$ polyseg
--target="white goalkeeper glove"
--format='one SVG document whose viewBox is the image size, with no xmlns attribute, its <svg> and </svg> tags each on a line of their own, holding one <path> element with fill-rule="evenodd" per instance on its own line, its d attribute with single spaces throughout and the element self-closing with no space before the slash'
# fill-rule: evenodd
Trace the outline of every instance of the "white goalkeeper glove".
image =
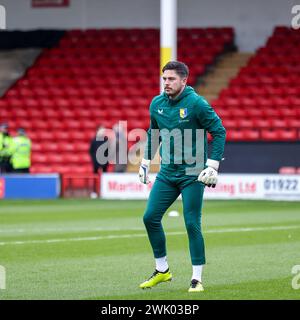
<svg viewBox="0 0 300 320">
<path fill-rule="evenodd" d="M 150 166 L 150 160 L 142 159 L 141 164 L 139 170 L 139 178 L 141 183 L 145 184 L 149 184 L 150 182 L 148 175 L 149 174 Z"/>
<path fill-rule="evenodd" d="M 207 168 L 202 171 L 198 177 L 198 181 L 202 182 L 203 183 L 209 187 L 211 187 L 215 188 L 216 185 L 218 180 L 218 175 L 219 161 L 208 159 L 207 160 L 206 164 Z"/>
</svg>

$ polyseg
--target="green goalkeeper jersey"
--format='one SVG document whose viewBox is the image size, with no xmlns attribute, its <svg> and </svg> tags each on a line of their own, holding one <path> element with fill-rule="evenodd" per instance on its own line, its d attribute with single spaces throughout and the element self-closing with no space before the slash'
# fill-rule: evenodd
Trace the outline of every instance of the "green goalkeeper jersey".
<svg viewBox="0 0 300 320">
<path fill-rule="evenodd" d="M 186 86 L 183 92 L 175 99 L 171 99 L 164 93 L 153 98 L 149 108 L 150 114 L 150 125 L 147 134 L 147 140 L 144 157 L 145 159 L 152 160 L 160 143 L 161 171 L 170 173 L 174 171 L 178 172 L 185 171 L 185 174 L 198 175 L 205 166 L 207 158 L 207 131 L 211 134 L 213 139 L 209 158 L 215 160 L 220 161 L 223 155 L 225 142 L 226 132 L 220 119 L 213 109 L 205 99 L 197 94 L 192 87 Z"/>
</svg>

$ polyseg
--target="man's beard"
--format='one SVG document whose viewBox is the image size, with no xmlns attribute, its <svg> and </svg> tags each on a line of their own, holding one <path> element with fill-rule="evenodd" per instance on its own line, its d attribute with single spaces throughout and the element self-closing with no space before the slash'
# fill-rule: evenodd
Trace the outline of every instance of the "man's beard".
<svg viewBox="0 0 300 320">
<path fill-rule="evenodd" d="M 166 95 L 170 98 L 176 97 L 180 92 L 181 90 L 181 88 L 175 91 L 173 90 L 169 92 L 169 93 L 165 91 Z"/>
</svg>

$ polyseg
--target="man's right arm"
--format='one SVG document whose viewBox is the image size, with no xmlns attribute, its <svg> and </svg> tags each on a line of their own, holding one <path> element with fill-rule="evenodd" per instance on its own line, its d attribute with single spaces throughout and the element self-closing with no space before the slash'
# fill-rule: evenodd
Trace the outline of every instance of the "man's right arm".
<svg viewBox="0 0 300 320">
<path fill-rule="evenodd" d="M 159 146 L 160 141 L 159 134 L 159 130 L 157 122 L 152 112 L 152 109 L 153 105 L 151 104 L 149 109 L 150 111 L 150 121 L 149 128 L 147 132 L 147 138 L 144 152 L 144 156 L 141 162 L 140 168 L 139 171 L 139 178 L 142 183 L 147 184 L 150 182 L 148 176 L 148 175 L 150 168 L 151 160 L 153 160 Z"/>
<path fill-rule="evenodd" d="M 160 142 L 159 133 L 159 129 L 156 120 L 153 115 L 152 116 L 150 111 L 150 121 L 149 128 L 147 131 L 147 137 L 144 154 L 144 159 L 150 160 L 154 160 L 153 159 L 156 153 Z"/>
</svg>

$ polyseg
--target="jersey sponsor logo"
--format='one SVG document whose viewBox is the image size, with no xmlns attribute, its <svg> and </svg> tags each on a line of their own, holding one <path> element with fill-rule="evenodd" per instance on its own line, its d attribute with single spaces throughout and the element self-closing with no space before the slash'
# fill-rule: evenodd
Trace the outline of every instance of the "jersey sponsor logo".
<svg viewBox="0 0 300 320">
<path fill-rule="evenodd" d="M 180 118 L 184 119 L 185 118 L 186 118 L 188 113 L 187 112 L 187 108 L 181 108 L 180 111 Z"/>
<path fill-rule="evenodd" d="M 163 114 L 163 109 L 158 109 L 158 113 L 160 114 Z"/>
</svg>

